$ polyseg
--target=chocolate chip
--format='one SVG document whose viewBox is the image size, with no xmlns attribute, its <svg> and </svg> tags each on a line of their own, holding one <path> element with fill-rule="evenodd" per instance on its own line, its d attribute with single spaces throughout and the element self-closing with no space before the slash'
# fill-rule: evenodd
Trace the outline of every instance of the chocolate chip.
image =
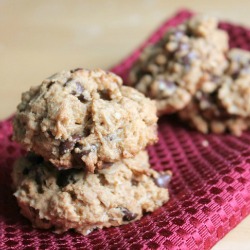
<svg viewBox="0 0 250 250">
<path fill-rule="evenodd" d="M 101 185 L 106 186 L 104 185 L 108 185 L 108 181 L 106 180 L 105 175 L 101 174 L 97 174 L 99 180 L 101 184 Z"/>
<path fill-rule="evenodd" d="M 69 84 L 71 84 L 73 79 L 70 77 L 64 85 L 64 87 L 69 86 Z"/>
<path fill-rule="evenodd" d="M 77 199 L 77 195 L 75 193 L 71 192 L 69 192 L 70 195 L 72 200 L 76 200 Z"/>
<path fill-rule="evenodd" d="M 84 132 L 84 136 L 86 137 L 90 135 L 91 133 L 91 128 L 89 127 L 85 127 Z"/>
<path fill-rule="evenodd" d="M 72 150 L 73 150 L 74 147 L 77 141 L 79 141 L 81 138 L 81 136 L 76 134 L 72 136 L 71 140 L 67 140 L 63 142 L 60 143 L 59 148 L 59 152 L 60 156 L 61 156 Z"/>
<path fill-rule="evenodd" d="M 50 87 L 56 82 L 50 82 L 49 84 L 48 82 L 47 88 L 49 91 Z"/>
<path fill-rule="evenodd" d="M 88 101 L 82 93 L 83 93 L 84 89 L 84 88 L 81 84 L 80 82 L 76 82 L 76 84 L 75 82 L 76 88 L 70 93 L 75 96 L 83 103 L 89 102 Z"/>
<path fill-rule="evenodd" d="M 160 176 L 154 180 L 155 183 L 158 187 L 167 188 L 169 183 L 171 179 L 171 175 L 166 173 L 167 174 L 160 174 Z"/>
<path fill-rule="evenodd" d="M 192 37 L 194 35 L 191 29 L 187 29 L 185 32 L 185 35 L 189 37 Z"/>
<path fill-rule="evenodd" d="M 113 164 L 112 162 L 104 162 L 102 165 L 102 167 L 103 169 L 111 167 Z"/>
<path fill-rule="evenodd" d="M 98 92 L 100 96 L 101 99 L 109 101 L 113 99 L 110 97 L 110 95 L 107 90 L 102 90 Z"/>
<path fill-rule="evenodd" d="M 71 94 L 77 96 L 78 98 L 81 94 L 82 95 L 83 90 L 84 92 L 84 87 L 82 86 L 80 82 L 75 82 L 75 88 L 71 93 Z M 69 85 L 69 83 L 66 83 L 66 85 Z M 72 83 L 71 81 L 70 83 Z"/>
<path fill-rule="evenodd" d="M 58 186 L 62 188 L 66 186 L 70 183 L 74 183 L 73 184 L 77 182 L 77 178 L 76 180 L 75 175 L 80 171 L 82 170 L 77 169 L 69 169 L 67 170 L 62 170 L 58 172 L 60 173 L 58 173 L 56 182 Z"/>
<path fill-rule="evenodd" d="M 59 146 L 59 152 L 60 156 L 61 156 L 67 153 L 68 152 L 70 152 L 74 147 L 75 143 L 74 141 L 70 141 L 66 140 L 68 141 L 61 142 Z"/>
<path fill-rule="evenodd" d="M 80 95 L 77 97 L 78 99 L 79 100 L 83 103 L 87 103 L 88 101 L 89 100 L 85 99 L 84 95 L 80 94 L 82 95 Z"/>
<path fill-rule="evenodd" d="M 126 208 L 122 208 L 122 211 L 124 215 L 123 218 L 124 221 L 131 221 L 135 219 L 135 218 L 139 215 L 130 211 Z"/>
<path fill-rule="evenodd" d="M 237 71 L 232 74 L 232 79 L 235 80 L 237 79 L 239 75 L 239 71 Z"/>
<path fill-rule="evenodd" d="M 72 73 L 73 73 L 80 70 L 83 70 L 83 68 L 77 68 L 69 71 Z"/>
</svg>

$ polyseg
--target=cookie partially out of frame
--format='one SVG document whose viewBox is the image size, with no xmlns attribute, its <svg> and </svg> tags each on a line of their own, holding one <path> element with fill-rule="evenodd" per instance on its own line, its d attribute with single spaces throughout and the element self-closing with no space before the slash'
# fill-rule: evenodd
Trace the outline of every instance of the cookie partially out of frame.
<svg viewBox="0 0 250 250">
<path fill-rule="evenodd" d="M 172 113 L 182 109 L 189 103 L 196 92 L 201 86 L 211 81 L 211 76 L 215 77 L 221 75 L 227 66 L 227 61 L 224 53 L 228 50 L 228 38 L 227 33 L 217 28 L 218 24 L 215 19 L 202 16 L 195 16 L 183 24 L 171 29 L 157 44 L 145 49 L 139 59 L 134 65 L 131 70 L 129 78 L 129 84 L 133 86 L 147 96 L 155 100 L 157 104 L 157 110 L 159 115 Z"/>
<path fill-rule="evenodd" d="M 29 155 L 18 160 L 15 164 L 13 172 L 13 185 L 15 190 L 14 194 L 21 209 L 21 213 L 31 221 L 34 227 L 46 229 L 53 228 L 58 234 L 71 229 L 85 235 L 96 229 L 106 227 L 122 225 L 141 218 L 144 212 L 151 212 L 164 204 L 169 198 L 167 186 L 172 175 L 168 172 L 163 172 L 159 173 L 149 168 L 148 157 L 146 151 L 142 151 L 133 158 L 114 163 L 102 170 L 97 170 L 95 174 L 79 169 L 58 170 L 50 163 L 44 162 L 42 158 L 35 155 Z"/>
<path fill-rule="evenodd" d="M 63 71 L 54 75 L 43 81 L 41 85 L 33 87 L 22 95 L 22 101 L 18 106 L 16 115 L 14 119 L 14 139 L 23 145 L 28 151 L 32 151 L 51 162 L 60 169 L 68 169 L 74 167 L 79 167 L 86 168 L 92 172 L 97 168 L 100 169 L 107 163 L 118 161 L 124 158 L 131 158 L 148 145 L 157 141 L 157 124 L 156 107 L 154 102 L 136 90 L 130 87 L 123 86 L 121 78 L 111 73 L 100 70 L 91 70 L 78 69 L 70 71 Z"/>
<path fill-rule="evenodd" d="M 213 79 L 210 83 L 214 88 L 204 88 L 199 90 L 194 96 L 188 106 L 179 112 L 178 114 L 180 118 L 199 131 L 203 133 L 207 133 L 211 132 L 215 133 L 219 133 L 229 132 L 235 135 L 240 136 L 242 132 L 250 127 L 250 53 L 240 49 L 232 49 L 227 53 L 228 66 L 224 73 L 219 77 Z"/>
</svg>

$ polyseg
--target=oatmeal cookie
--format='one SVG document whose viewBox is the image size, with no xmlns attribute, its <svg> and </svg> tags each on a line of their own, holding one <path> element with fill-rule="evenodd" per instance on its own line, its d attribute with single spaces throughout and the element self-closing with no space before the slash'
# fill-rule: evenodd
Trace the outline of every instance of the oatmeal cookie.
<svg viewBox="0 0 250 250">
<path fill-rule="evenodd" d="M 239 136 L 243 133 L 242 132 L 250 127 L 250 118 L 233 115 L 228 114 L 224 107 L 218 102 L 218 92 L 211 94 L 207 94 L 201 91 L 198 91 L 189 104 L 182 110 L 177 113 L 178 117 L 187 124 L 200 132 L 205 133 L 205 134 L 210 132 L 218 134 L 229 132 L 234 135 Z"/>
<path fill-rule="evenodd" d="M 230 115 L 237 115 L 243 117 L 250 117 L 250 52 L 239 49 L 232 49 L 228 54 L 229 66 L 226 72 L 225 76 L 223 76 L 221 88 L 219 90 L 218 97 L 222 104 Z"/>
<path fill-rule="evenodd" d="M 95 174 L 87 172 L 82 169 L 75 169 L 59 170 L 50 163 L 44 162 L 42 158 L 32 155 L 19 159 L 16 163 L 13 172 L 13 185 L 15 190 L 14 194 L 21 209 L 21 213 L 31 221 L 34 227 L 39 228 L 48 229 L 53 227 L 57 233 L 61 233 L 71 229 L 85 235 L 96 229 L 107 227 L 122 225 L 141 218 L 144 212 L 151 212 L 164 204 L 169 198 L 167 186 L 172 175 L 168 171 L 159 173 L 149 168 L 148 157 L 146 151 L 142 151 L 133 158 L 127 159 L 111 164 L 108 168 L 97 170 Z"/>
<path fill-rule="evenodd" d="M 214 81 L 211 85 L 216 86 L 216 88 L 203 88 L 196 93 L 187 107 L 180 111 L 178 114 L 181 119 L 187 122 L 193 127 L 199 131 L 205 133 L 211 132 L 216 133 L 223 133 L 227 131 L 235 135 L 240 136 L 242 132 L 250 127 L 250 69 L 250 53 L 240 49 L 232 49 L 227 53 L 228 62 L 228 66 L 224 73 L 220 77 L 212 78 L 211 82 Z"/>
<path fill-rule="evenodd" d="M 163 114 L 172 113 L 182 109 L 190 102 L 195 92 L 204 84 L 211 81 L 211 75 L 216 76 L 221 75 L 227 66 L 227 61 L 225 57 L 225 53 L 228 49 L 228 38 L 227 33 L 217 28 L 218 25 L 216 19 L 200 16 L 195 16 L 183 24 L 171 29 L 167 33 L 157 44 L 145 49 L 139 59 L 134 65 L 131 70 L 128 83 L 152 99 L 156 100 L 158 113 Z M 211 88 L 211 83 L 207 85 Z"/>
<path fill-rule="evenodd" d="M 63 71 L 54 75 L 43 81 L 41 85 L 33 87 L 22 95 L 22 101 L 18 106 L 16 115 L 14 119 L 14 139 L 23 145 L 27 150 L 32 151 L 49 161 L 59 168 L 66 169 L 73 167 L 86 167 L 89 171 L 93 172 L 95 168 L 102 168 L 102 164 L 118 161 L 124 158 L 131 158 L 148 145 L 157 141 L 157 120 L 155 103 L 136 90 L 130 87 L 123 86 L 121 78 L 111 73 L 100 70 L 95 70 L 91 71 L 83 69 L 77 69 L 70 71 Z"/>
</svg>

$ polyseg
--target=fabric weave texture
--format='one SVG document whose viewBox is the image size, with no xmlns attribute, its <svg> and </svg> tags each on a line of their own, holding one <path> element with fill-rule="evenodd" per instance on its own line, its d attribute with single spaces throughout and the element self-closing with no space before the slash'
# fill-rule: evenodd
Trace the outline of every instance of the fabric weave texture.
<svg viewBox="0 0 250 250">
<path fill-rule="evenodd" d="M 146 215 L 140 220 L 127 225 L 92 232 L 89 236 L 85 236 L 72 232 L 57 235 L 48 230 L 33 229 L 31 225 L 19 212 L 16 201 L 12 194 L 10 173 L 14 162 L 24 152 L 19 145 L 11 141 L 12 131 L 11 119 L 0 122 L 0 250 L 14 249 L 114 249 L 209 249 L 250 213 L 250 132 L 245 132 L 240 138 L 229 135 L 204 135 L 189 129 L 171 117 L 164 117 L 159 120 L 159 142 L 155 145 L 148 148 L 152 167 L 157 170 L 170 169 L 173 173 L 173 178 L 170 187 L 171 200 L 166 204 L 154 212 Z M 169 27 L 178 25 L 193 14 L 186 10 L 182 10 L 172 18 L 167 20 L 139 49 L 111 70 L 121 76 L 125 81 L 129 70 L 145 46 L 154 43 L 159 40 Z M 250 50 L 250 30 L 244 27 L 222 22 L 219 26 L 228 32 L 230 39 L 230 46 Z"/>
</svg>

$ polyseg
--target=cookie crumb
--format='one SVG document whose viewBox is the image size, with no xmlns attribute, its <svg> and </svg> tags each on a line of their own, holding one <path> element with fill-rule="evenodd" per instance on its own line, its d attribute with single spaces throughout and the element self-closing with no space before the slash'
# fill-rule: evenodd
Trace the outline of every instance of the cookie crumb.
<svg viewBox="0 0 250 250">
<path fill-rule="evenodd" d="M 201 143 L 203 147 L 208 147 L 209 146 L 209 142 L 207 140 L 203 140 Z"/>
</svg>

